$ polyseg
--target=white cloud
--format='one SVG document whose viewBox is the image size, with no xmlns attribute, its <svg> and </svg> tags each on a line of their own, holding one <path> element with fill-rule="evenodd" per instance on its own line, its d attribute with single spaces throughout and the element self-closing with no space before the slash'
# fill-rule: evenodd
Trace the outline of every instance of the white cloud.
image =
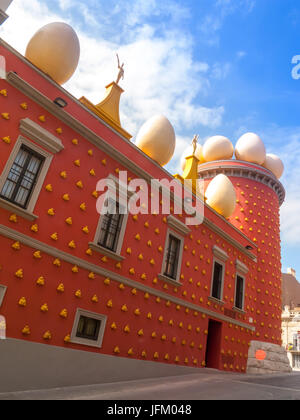
<svg viewBox="0 0 300 420">
<path fill-rule="evenodd" d="M 191 141 L 194 133 L 201 131 L 201 126 L 213 129 L 221 125 L 225 110 L 222 105 L 207 107 L 199 101 L 209 92 L 211 79 L 215 77 L 223 77 L 228 68 L 222 69 L 220 64 L 213 66 L 213 72 L 207 62 L 195 61 L 193 53 L 194 41 L 192 34 L 185 31 L 177 24 L 180 19 L 187 19 L 190 11 L 172 0 L 162 2 L 155 0 L 138 0 L 115 3 L 114 7 L 100 0 L 84 3 L 73 0 L 57 0 L 58 7 L 47 8 L 47 1 L 29 0 L 14 0 L 10 10 L 10 17 L 4 25 L 0 27 L 0 36 L 23 54 L 29 39 L 41 26 L 54 21 L 65 21 L 74 27 L 79 37 L 81 45 L 81 57 L 78 69 L 72 78 L 64 87 L 77 97 L 85 96 L 94 103 L 100 102 L 104 95 L 104 86 L 117 78 L 117 68 L 116 51 L 125 63 L 125 79 L 120 83 L 125 91 L 121 98 L 121 119 L 123 127 L 134 136 L 144 121 L 156 114 L 165 114 L 174 126 L 177 137 L 177 147 L 171 167 L 177 167 L 182 152 Z M 150 15 L 160 17 L 159 23 L 148 19 Z M 103 6 L 106 11 L 99 19 L 99 9 Z M 162 16 L 166 16 L 166 24 L 162 25 Z M 75 11 L 84 19 L 79 21 Z M 89 6 L 94 2 L 95 8 Z"/>
</svg>

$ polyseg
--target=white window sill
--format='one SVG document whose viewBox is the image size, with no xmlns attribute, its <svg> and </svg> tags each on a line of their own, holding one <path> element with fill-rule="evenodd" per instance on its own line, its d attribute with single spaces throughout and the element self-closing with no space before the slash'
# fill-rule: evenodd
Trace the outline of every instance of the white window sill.
<svg viewBox="0 0 300 420">
<path fill-rule="evenodd" d="M 2 198 L 0 198 L 0 207 L 26 219 L 30 221 L 33 221 L 37 219 L 38 217 L 29 211 L 18 206 Z"/>
<path fill-rule="evenodd" d="M 182 282 L 181 284 L 180 282 L 165 275 L 160 273 L 159 275 L 158 273 L 158 278 L 163 281 L 170 283 L 175 286 L 182 286 Z"/>
<path fill-rule="evenodd" d="M 217 298 L 212 296 L 208 296 L 208 300 L 209 300 L 218 304 L 223 305 L 225 304 L 225 302 Z"/>
<path fill-rule="evenodd" d="M 100 349 L 101 348 L 101 344 L 97 343 L 99 342 L 97 341 L 87 339 L 79 338 L 74 338 L 70 340 L 70 343 L 75 344 L 81 345 L 98 348 Z"/>
<path fill-rule="evenodd" d="M 247 313 L 242 309 L 238 308 L 234 306 L 233 305 L 232 310 L 239 313 L 243 314 Z"/>
<path fill-rule="evenodd" d="M 108 257 L 117 261 L 122 261 L 126 258 L 117 253 L 109 250 L 93 242 L 89 242 L 89 246 L 92 250 Z"/>
</svg>

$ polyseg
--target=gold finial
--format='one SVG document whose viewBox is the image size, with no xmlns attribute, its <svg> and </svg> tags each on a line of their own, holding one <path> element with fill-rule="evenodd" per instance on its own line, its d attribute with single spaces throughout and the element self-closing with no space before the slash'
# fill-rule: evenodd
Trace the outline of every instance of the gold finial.
<svg viewBox="0 0 300 420">
<path fill-rule="evenodd" d="M 193 154 L 194 156 L 197 148 L 197 144 L 199 137 L 199 135 L 194 135 L 194 137 L 192 141 L 193 150 Z"/>
<path fill-rule="evenodd" d="M 121 66 L 120 63 L 120 62 L 118 54 L 116 54 L 118 62 L 118 67 L 119 71 L 118 76 L 116 82 L 117 85 L 121 79 L 121 77 L 123 81 L 124 77 L 124 64 L 123 62 Z"/>
<path fill-rule="evenodd" d="M 83 96 L 80 100 L 81 104 L 82 103 L 93 112 L 112 127 L 114 129 L 127 139 L 130 140 L 132 136 L 128 132 L 123 129 L 121 125 L 119 111 L 120 99 L 121 95 L 124 91 L 118 84 L 121 79 L 124 79 L 124 63 L 120 64 L 119 56 L 116 54 L 118 62 L 118 67 L 119 71 L 116 82 L 112 82 L 106 86 L 106 92 L 105 96 L 101 102 L 95 105 Z"/>
</svg>

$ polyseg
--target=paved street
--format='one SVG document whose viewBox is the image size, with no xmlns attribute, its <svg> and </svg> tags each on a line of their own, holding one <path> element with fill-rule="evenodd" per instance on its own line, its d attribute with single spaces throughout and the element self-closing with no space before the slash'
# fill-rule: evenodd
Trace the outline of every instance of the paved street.
<svg viewBox="0 0 300 420">
<path fill-rule="evenodd" d="M 10 399 L 33 400 L 39 399 L 46 400 L 62 399 L 69 400 L 168 400 L 174 401 L 179 400 L 300 400 L 300 373 L 261 376 L 232 374 L 206 369 L 201 373 L 172 377 L 160 378 L 119 383 L 95 385 L 47 390 L 32 391 L 4 394 L 0 394 L 0 400 Z"/>
</svg>

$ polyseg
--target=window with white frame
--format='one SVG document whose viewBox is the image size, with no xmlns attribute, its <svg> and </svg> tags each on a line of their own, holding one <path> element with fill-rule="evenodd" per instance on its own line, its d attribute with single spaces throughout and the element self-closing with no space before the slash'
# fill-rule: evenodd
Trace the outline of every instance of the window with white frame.
<svg viewBox="0 0 300 420">
<path fill-rule="evenodd" d="M 106 321 L 107 317 L 104 315 L 92 312 L 78 308 L 76 312 L 75 318 L 71 335 L 71 342 L 77 344 L 87 345 L 89 346 L 101 348 L 105 329 Z"/>
<path fill-rule="evenodd" d="M 0 308 L 3 302 L 7 287 L 3 285 L 0 284 Z"/>
<path fill-rule="evenodd" d="M 4 169 L 0 177 L 0 206 L 4 208 L 15 212 L 31 220 L 35 218 L 32 213 L 47 173 L 54 154 L 59 152 L 64 149 L 61 140 L 31 120 L 27 118 L 20 121 L 20 132 L 35 142 L 33 142 L 22 136 L 19 136 L 7 161 Z"/>
<path fill-rule="evenodd" d="M 171 282 L 175 284 L 180 284 L 180 277 L 182 261 L 183 250 L 184 244 L 184 238 L 191 230 L 183 223 L 170 214 L 167 218 L 167 223 L 169 227 L 166 237 L 162 267 L 159 277 L 162 280 Z"/>
<path fill-rule="evenodd" d="M 165 258 L 165 265 L 163 273 L 166 276 L 176 281 L 178 274 L 179 259 L 181 248 L 182 240 L 173 234 L 169 232 L 168 239 L 168 244 L 166 249 Z"/>
<path fill-rule="evenodd" d="M 121 256 L 121 252 L 128 218 L 128 211 L 126 207 L 129 192 L 124 190 L 123 187 L 118 184 L 118 179 L 111 175 L 109 177 L 115 182 L 118 188 L 117 189 L 118 194 L 110 196 L 108 192 L 106 197 L 100 210 L 100 216 L 98 225 L 93 242 L 89 243 L 90 248 L 113 259 L 120 261 L 125 258 Z"/>
<path fill-rule="evenodd" d="M 217 261 L 214 261 L 213 270 L 212 284 L 211 293 L 211 297 L 215 298 L 222 301 L 223 287 L 224 268 L 223 264 Z"/>
<path fill-rule="evenodd" d="M 26 209 L 32 194 L 45 159 L 45 158 L 34 150 L 22 144 L 12 165 L 0 193 L 0 197 L 14 204 Z"/>
<path fill-rule="evenodd" d="M 215 245 L 214 245 L 212 250 L 214 255 L 213 264 L 212 276 L 211 287 L 211 297 L 220 301 L 222 301 L 223 296 L 224 280 L 225 268 L 225 264 L 228 258 L 227 253 L 223 250 Z"/>
<path fill-rule="evenodd" d="M 117 251 L 121 230 L 123 223 L 124 219 L 124 215 L 122 211 L 122 207 L 120 203 L 116 201 L 109 197 L 107 200 L 107 213 L 103 214 L 101 220 L 98 244 L 99 245 L 113 252 Z"/>
<path fill-rule="evenodd" d="M 242 276 L 238 274 L 236 276 L 235 295 L 235 302 L 234 304 L 235 308 L 242 310 L 244 309 L 244 296 L 245 282 L 245 278 Z"/>
<path fill-rule="evenodd" d="M 246 276 L 248 272 L 249 271 L 247 266 L 239 260 L 237 258 L 236 263 L 236 269 L 237 273 L 236 274 L 235 291 L 234 308 L 244 311 L 245 290 L 246 280 Z"/>
</svg>

